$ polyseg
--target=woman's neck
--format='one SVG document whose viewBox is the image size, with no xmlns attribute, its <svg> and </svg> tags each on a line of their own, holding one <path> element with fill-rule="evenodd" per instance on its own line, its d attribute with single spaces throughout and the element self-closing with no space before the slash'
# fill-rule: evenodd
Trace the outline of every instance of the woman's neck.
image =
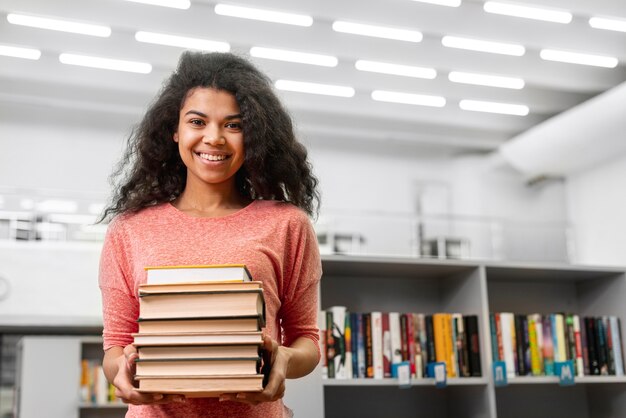
<svg viewBox="0 0 626 418">
<path fill-rule="evenodd" d="M 233 188 L 226 190 L 210 190 L 204 189 L 200 190 L 187 184 L 183 191 L 172 203 L 177 209 L 191 216 L 200 217 L 218 217 L 227 215 L 235 212 L 248 205 L 252 201 L 249 198 L 242 196 L 240 192 Z"/>
</svg>

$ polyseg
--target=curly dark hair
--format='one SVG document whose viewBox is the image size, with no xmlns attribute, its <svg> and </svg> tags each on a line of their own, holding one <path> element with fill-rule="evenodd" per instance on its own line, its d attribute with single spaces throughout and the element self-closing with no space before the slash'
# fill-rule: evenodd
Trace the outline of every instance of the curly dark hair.
<svg viewBox="0 0 626 418">
<path fill-rule="evenodd" d="M 295 137 L 291 118 L 274 92 L 271 80 L 247 60 L 231 53 L 204 53 L 187 51 L 182 54 L 177 68 L 164 84 L 161 90 L 148 109 L 142 120 L 129 136 L 126 150 L 111 177 L 111 182 L 114 188 L 110 205 L 103 212 L 101 221 L 121 213 L 134 212 L 161 203 L 172 201 L 181 194 L 186 184 L 187 170 L 179 154 L 178 145 L 172 138 L 177 129 L 180 111 L 190 90 L 199 87 L 213 88 L 233 94 L 241 110 L 245 153 L 244 164 L 236 174 L 236 184 L 241 194 L 252 199 L 276 200 L 289 202 L 299 207 L 312 217 L 319 209 L 320 197 L 317 188 L 318 182 L 307 159 L 307 150 Z"/>
</svg>

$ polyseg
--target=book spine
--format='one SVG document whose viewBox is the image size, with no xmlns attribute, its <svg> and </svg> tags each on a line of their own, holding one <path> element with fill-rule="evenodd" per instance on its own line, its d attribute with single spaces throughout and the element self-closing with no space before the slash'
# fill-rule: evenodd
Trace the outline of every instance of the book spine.
<svg viewBox="0 0 626 418">
<path fill-rule="evenodd" d="M 543 319 L 542 314 L 535 314 L 535 323 L 537 342 L 538 348 L 539 364 L 540 362 L 539 371 L 539 375 L 545 374 L 544 353 L 543 348 L 544 344 Z"/>
<path fill-rule="evenodd" d="M 581 334 L 580 319 L 578 315 L 573 315 L 572 317 L 574 337 L 575 341 L 576 367 L 576 374 L 581 377 L 584 376 L 584 366 L 583 355 Z"/>
<path fill-rule="evenodd" d="M 466 343 L 468 354 L 468 367 L 470 376 L 477 377 L 482 376 L 480 353 L 480 344 L 479 335 L 478 316 L 476 315 L 468 315 L 463 318 L 465 322 L 465 327 Z"/>
<path fill-rule="evenodd" d="M 412 313 L 406 314 L 406 319 L 408 354 L 408 358 L 410 363 L 411 375 L 414 379 L 416 376 L 416 350 L 415 341 L 414 322 Z"/>
<path fill-rule="evenodd" d="M 328 359 L 327 344 L 326 319 L 327 315 L 326 311 L 322 311 L 318 319 L 318 324 L 320 335 L 320 342 L 321 362 L 321 366 L 322 378 L 328 378 Z"/>
<path fill-rule="evenodd" d="M 359 378 L 358 371 L 359 367 L 358 360 L 358 342 L 361 337 L 360 331 L 357 318 L 359 314 L 351 311 L 350 316 L 350 327 L 352 332 L 351 345 L 352 369 L 352 378 Z"/>
<path fill-rule="evenodd" d="M 365 343 L 366 378 L 374 378 L 373 358 L 372 335 L 372 322 L 371 313 L 364 313 Z"/>
<path fill-rule="evenodd" d="M 358 331 L 357 348 L 357 374 L 358 378 L 364 378 L 367 376 L 366 369 L 366 333 L 364 315 L 366 314 L 358 313 L 356 315 L 356 319 Z"/>
<path fill-rule="evenodd" d="M 620 327 L 620 323 L 619 318 L 615 316 L 611 316 L 610 319 L 612 334 L 614 352 L 615 364 L 615 374 L 618 376 L 624 376 L 624 367 L 623 356 L 622 341 Z"/>
<path fill-rule="evenodd" d="M 335 342 L 333 332 L 333 312 L 330 310 L 326 310 L 326 348 L 327 368 L 327 372 L 328 378 L 335 378 Z"/>
<path fill-rule="evenodd" d="M 415 358 L 416 378 L 423 378 L 424 376 L 425 352 L 422 337 L 425 333 L 424 326 L 424 315 L 422 314 L 414 313 L 413 316 L 414 336 L 415 354 Z"/>
<path fill-rule="evenodd" d="M 526 375 L 527 371 L 525 362 L 524 337 L 524 333 L 522 317 L 524 315 L 518 314 L 514 314 L 515 332 L 516 337 L 515 341 L 517 366 L 517 375 L 522 376 Z"/>
<path fill-rule="evenodd" d="M 615 375 L 615 364 L 613 343 L 611 331 L 610 320 L 608 316 L 603 316 L 602 319 L 606 337 L 606 344 L 607 348 L 606 350 L 607 354 L 608 374 L 611 375 Z"/>
<path fill-rule="evenodd" d="M 408 345 L 407 322 L 407 318 L 406 314 L 400 314 L 400 325 L 401 347 L 401 351 L 402 361 L 407 361 L 409 358 Z"/>
<path fill-rule="evenodd" d="M 490 333 L 491 339 L 490 337 L 492 356 L 492 360 L 495 362 L 500 360 L 498 348 L 498 341 L 496 325 L 495 313 L 489 313 L 490 325 Z"/>
<path fill-rule="evenodd" d="M 582 353 L 583 359 L 584 375 L 591 375 L 590 368 L 590 363 L 588 343 L 587 332 L 587 327 L 585 323 L 585 317 L 579 317 L 580 325 L 580 336 Z"/>
<path fill-rule="evenodd" d="M 400 314 L 397 312 L 390 312 L 389 315 L 390 326 L 391 342 L 391 352 L 392 364 L 397 364 L 402 362 L 401 331 L 400 318 Z"/>
<path fill-rule="evenodd" d="M 425 318 L 426 337 L 427 347 L 427 362 L 425 366 L 426 368 L 428 364 L 436 361 L 436 354 L 434 338 L 434 331 L 433 316 L 428 314 Z"/>
<path fill-rule="evenodd" d="M 597 339 L 595 327 L 595 319 L 592 317 L 585 317 L 584 322 L 586 326 L 586 330 L 588 342 L 590 373 L 592 375 L 599 375 L 600 373 L 597 350 Z"/>
<path fill-rule="evenodd" d="M 500 313 L 501 323 L 501 327 L 503 351 L 503 356 L 505 363 L 508 377 L 515 377 L 516 373 L 515 357 L 514 353 L 512 327 L 513 317 L 513 313 L 506 313 Z"/>
<path fill-rule="evenodd" d="M 529 315 L 528 320 L 528 331 L 530 355 L 530 369 L 533 376 L 538 376 L 542 373 L 540 362 L 539 348 L 537 336 L 536 322 L 535 315 Z"/>
<path fill-rule="evenodd" d="M 601 317 L 594 318 L 595 322 L 596 332 L 596 347 L 598 359 L 598 363 L 601 375 L 608 375 L 608 362 L 606 352 L 607 347 L 606 340 L 606 335 Z"/>
<path fill-rule="evenodd" d="M 553 336 L 551 316 L 550 314 L 542 315 L 543 346 L 542 349 L 544 372 L 545 375 L 550 376 L 555 374 L 554 369 L 554 340 Z"/>
<path fill-rule="evenodd" d="M 335 379 L 347 379 L 348 377 L 346 367 L 346 351 L 345 328 L 346 306 L 334 306 L 329 309 L 332 311 L 333 323 L 333 337 L 335 345 L 334 366 Z"/>
<path fill-rule="evenodd" d="M 499 313 L 495 313 L 496 325 L 496 331 L 498 350 L 498 357 L 500 361 L 505 361 L 503 341 L 502 332 L 502 323 L 501 314 Z"/>
<path fill-rule="evenodd" d="M 372 334 L 372 343 L 373 361 L 372 361 L 374 377 L 376 379 L 384 379 L 383 364 L 382 318 L 382 312 L 371 312 Z"/>
<path fill-rule="evenodd" d="M 382 315 L 383 339 L 383 372 L 385 378 L 391 378 L 391 364 L 392 360 L 391 349 L 391 338 L 389 318 L 389 313 L 385 312 Z"/>
<path fill-rule="evenodd" d="M 344 335 L 345 341 L 345 370 L 346 378 L 351 379 L 353 376 L 353 371 L 352 367 L 353 363 L 352 357 L 353 337 L 352 333 L 351 316 L 351 312 L 346 312 L 345 315 Z"/>
</svg>

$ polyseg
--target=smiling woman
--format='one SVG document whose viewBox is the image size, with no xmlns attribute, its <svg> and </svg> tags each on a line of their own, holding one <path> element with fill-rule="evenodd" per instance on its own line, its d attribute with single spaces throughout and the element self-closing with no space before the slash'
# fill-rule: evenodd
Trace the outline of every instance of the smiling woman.
<svg viewBox="0 0 626 418">
<path fill-rule="evenodd" d="M 286 417 L 292 415 L 282 402 L 286 378 L 301 377 L 311 372 L 319 361 L 319 331 L 317 327 L 318 285 L 321 274 L 321 264 L 315 234 L 307 215 L 316 214 L 318 204 L 317 181 L 311 172 L 306 149 L 296 140 L 290 118 L 274 93 L 271 82 L 247 61 L 229 53 L 184 53 L 177 69 L 168 80 L 129 141 L 128 148 L 116 172 L 119 181 L 111 204 L 104 212 L 103 218 L 112 217 L 102 251 L 99 279 L 103 302 L 104 371 L 108 379 L 116 388 L 116 395 L 130 405 L 128 417 L 149 418 L 166 416 L 179 417 Z M 262 282 L 266 307 L 266 323 L 262 347 L 272 368 L 263 392 L 226 393 L 217 398 L 185 399 L 182 395 L 138 392 L 133 382 L 136 356 L 132 334 L 138 331 L 138 286 L 146 281 L 145 267 L 153 265 L 207 265 L 212 264 L 245 264 L 255 279 Z"/>
</svg>

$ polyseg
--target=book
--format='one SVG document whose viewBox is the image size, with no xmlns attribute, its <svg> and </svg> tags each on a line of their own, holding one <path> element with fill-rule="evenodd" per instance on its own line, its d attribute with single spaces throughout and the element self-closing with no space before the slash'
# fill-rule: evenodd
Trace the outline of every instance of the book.
<svg viewBox="0 0 626 418">
<path fill-rule="evenodd" d="M 161 266 L 149 266 L 144 268 L 147 274 L 146 283 L 152 284 L 157 283 L 191 282 L 208 281 L 230 281 L 237 282 L 252 281 L 252 276 L 245 264 L 225 264 L 221 265 L 183 265 Z"/>
<path fill-rule="evenodd" d="M 328 378 L 335 378 L 335 363 L 336 347 L 336 343 L 333 332 L 333 313 L 330 309 L 325 311 L 326 325 L 325 332 L 326 350 L 326 354 L 327 374 Z"/>
<path fill-rule="evenodd" d="M 581 333 L 580 319 L 578 315 L 574 314 L 572 316 L 573 330 L 574 331 L 575 353 L 576 375 L 580 377 L 584 376 L 584 365 L 582 344 Z"/>
<path fill-rule="evenodd" d="M 224 393 L 253 392 L 259 392 L 263 390 L 263 381 L 264 377 L 261 373 L 256 375 L 230 375 L 224 376 L 220 375 L 200 376 L 148 376 L 136 375 L 135 378 L 139 383 L 138 391 L 145 393 L 182 394 L 188 397 L 214 397 Z"/>
<path fill-rule="evenodd" d="M 262 289 L 262 283 L 258 281 L 240 282 L 226 282 L 220 281 L 206 282 L 199 281 L 195 282 L 154 283 L 148 283 L 140 284 L 138 288 L 139 295 L 161 293 L 182 293 L 194 291 L 214 291 L 237 290 Z"/>
<path fill-rule="evenodd" d="M 402 338 L 401 334 L 400 313 L 398 312 L 390 312 L 389 315 L 390 339 L 391 341 L 391 364 L 398 364 L 402 362 Z"/>
<path fill-rule="evenodd" d="M 371 313 L 371 325 L 372 329 L 371 333 L 372 337 L 372 356 L 373 378 L 378 379 L 384 378 L 383 361 L 383 341 L 382 318 L 382 312 L 376 311 Z"/>
<path fill-rule="evenodd" d="M 201 346 L 193 345 L 171 346 L 141 346 L 137 348 L 139 359 L 143 360 L 154 359 L 182 359 L 205 358 L 254 357 L 259 355 L 259 345 L 253 344 L 243 344 L 239 345 L 215 345 Z"/>
<path fill-rule="evenodd" d="M 466 342 L 468 354 L 468 360 L 469 376 L 478 377 L 482 376 L 482 371 L 481 367 L 479 334 L 478 315 L 467 315 L 463 317 L 465 329 L 465 333 L 467 342 Z"/>
<path fill-rule="evenodd" d="M 365 350 L 365 378 L 374 378 L 373 351 L 372 326 L 372 318 L 371 313 L 364 313 L 363 316 L 364 340 Z"/>
<path fill-rule="evenodd" d="M 365 325 L 364 314 L 360 313 L 356 313 L 356 327 L 358 331 L 357 340 L 357 378 L 363 378 L 367 377 L 366 374 L 366 334 Z"/>
<path fill-rule="evenodd" d="M 262 336 L 260 331 L 253 331 L 243 332 L 227 332 L 205 333 L 180 333 L 158 334 L 137 333 L 131 334 L 134 338 L 134 345 L 139 347 L 144 346 L 184 345 L 214 345 L 237 344 L 262 344 Z"/>
<path fill-rule="evenodd" d="M 223 357 L 212 358 L 158 359 L 137 359 L 135 363 L 137 375 L 146 376 L 177 376 L 184 375 L 191 376 L 214 375 L 239 375 L 248 374 L 255 375 L 260 372 L 261 359 L 258 355 L 255 357 L 234 357 L 229 358 Z"/>
<path fill-rule="evenodd" d="M 503 353 L 503 361 L 505 362 L 507 375 L 509 377 L 515 377 L 516 373 L 516 365 L 515 352 L 513 338 L 515 337 L 514 328 L 514 314 L 509 312 L 500 312 L 501 325 L 501 329 Z"/>
<path fill-rule="evenodd" d="M 391 365 L 392 361 L 391 348 L 391 337 L 389 317 L 389 312 L 382 312 L 382 328 L 383 334 L 382 338 L 383 344 L 383 372 L 385 378 L 391 378 Z"/>
<path fill-rule="evenodd" d="M 334 343 L 334 354 L 333 358 L 334 364 L 334 378 L 339 379 L 346 379 L 352 377 L 348 375 L 348 371 L 346 367 L 346 351 L 345 328 L 347 309 L 345 306 L 333 306 L 327 309 L 332 313 L 332 339 Z"/>
<path fill-rule="evenodd" d="M 211 317 L 259 315 L 264 316 L 265 307 L 262 289 L 244 289 L 240 290 L 172 292 L 168 293 L 142 294 L 139 298 L 140 319 L 156 319 Z"/>
<path fill-rule="evenodd" d="M 620 328 L 620 321 L 618 317 L 614 316 L 609 316 L 611 331 L 611 335 L 613 342 L 612 346 L 614 351 L 615 369 L 615 374 L 618 376 L 624 376 L 624 371 L 622 343 Z"/>
<path fill-rule="evenodd" d="M 202 332 L 243 331 L 259 331 L 265 324 L 263 315 L 250 315 L 248 316 L 236 316 L 207 318 L 203 317 L 193 318 L 151 319 L 139 318 L 138 321 L 139 333 Z"/>
<path fill-rule="evenodd" d="M 353 337 L 351 319 L 351 313 L 346 311 L 345 318 L 344 336 L 345 346 L 345 371 L 347 378 L 353 378 L 353 362 L 352 357 Z"/>
</svg>

